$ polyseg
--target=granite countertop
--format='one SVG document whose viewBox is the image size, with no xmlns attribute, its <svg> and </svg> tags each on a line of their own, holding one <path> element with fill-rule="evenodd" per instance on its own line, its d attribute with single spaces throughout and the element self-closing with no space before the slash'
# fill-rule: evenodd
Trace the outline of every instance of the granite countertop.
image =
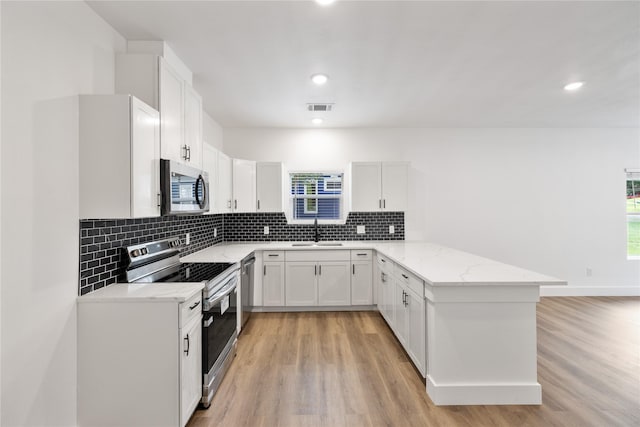
<svg viewBox="0 0 640 427">
<path fill-rule="evenodd" d="M 344 241 L 341 246 L 295 246 L 298 242 L 268 242 L 224 243 L 209 247 L 181 258 L 181 262 L 223 262 L 234 263 L 240 261 L 252 252 L 262 250 L 330 250 L 353 249 L 373 249 L 383 254 L 423 279 L 428 284 L 434 286 L 489 285 L 567 285 L 566 281 L 461 251 L 428 242 L 405 241 L 382 242 L 378 241 Z"/>
<path fill-rule="evenodd" d="M 204 285 L 203 283 L 193 283 L 167 282 L 165 283 L 116 283 L 79 297 L 77 299 L 78 303 L 93 302 L 138 302 L 142 301 L 161 302 L 176 301 L 177 303 L 186 301 L 195 295 L 202 292 Z"/>
</svg>

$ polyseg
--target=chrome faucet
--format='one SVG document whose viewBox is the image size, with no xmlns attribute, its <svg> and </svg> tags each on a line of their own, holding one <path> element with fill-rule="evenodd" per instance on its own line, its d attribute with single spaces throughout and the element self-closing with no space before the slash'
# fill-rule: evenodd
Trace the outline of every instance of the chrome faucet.
<svg viewBox="0 0 640 427">
<path fill-rule="evenodd" d="M 314 242 L 318 242 L 319 240 L 319 236 L 318 221 L 316 217 L 314 220 L 314 229 L 315 227 L 314 236 Z"/>
</svg>

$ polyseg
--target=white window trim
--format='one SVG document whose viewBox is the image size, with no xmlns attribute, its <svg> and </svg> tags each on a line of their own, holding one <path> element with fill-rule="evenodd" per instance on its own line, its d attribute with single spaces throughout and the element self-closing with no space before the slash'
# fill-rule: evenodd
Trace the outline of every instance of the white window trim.
<svg viewBox="0 0 640 427">
<path fill-rule="evenodd" d="M 635 180 L 636 176 L 640 177 L 640 168 L 626 168 L 625 171 L 626 177 L 625 182 L 631 180 Z M 627 255 L 627 260 L 636 261 L 640 261 L 640 256 L 636 255 Z M 640 214 L 636 213 L 629 213 L 625 212 L 627 221 L 629 216 L 639 216 Z M 627 242 L 628 245 L 628 240 Z M 628 235 L 627 238 L 628 239 Z"/>
</svg>

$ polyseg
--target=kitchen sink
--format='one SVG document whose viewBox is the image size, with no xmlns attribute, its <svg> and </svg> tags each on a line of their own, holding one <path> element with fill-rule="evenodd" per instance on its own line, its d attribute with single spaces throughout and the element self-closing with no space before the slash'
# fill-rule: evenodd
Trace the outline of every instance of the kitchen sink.
<svg viewBox="0 0 640 427">
<path fill-rule="evenodd" d="M 344 244 L 337 242 L 338 243 L 326 242 L 320 242 L 315 244 L 317 246 L 341 246 Z"/>
<path fill-rule="evenodd" d="M 291 246 L 294 247 L 304 247 L 313 246 L 313 243 L 292 243 Z"/>
</svg>

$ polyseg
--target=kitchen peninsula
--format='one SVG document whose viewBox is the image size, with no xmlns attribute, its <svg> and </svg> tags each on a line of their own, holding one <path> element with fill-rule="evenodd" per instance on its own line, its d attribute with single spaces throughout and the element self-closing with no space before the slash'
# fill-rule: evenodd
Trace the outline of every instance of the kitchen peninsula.
<svg viewBox="0 0 640 427">
<path fill-rule="evenodd" d="M 375 250 L 377 262 L 373 263 L 373 304 L 370 309 L 378 308 L 426 380 L 427 393 L 436 405 L 527 404 L 541 404 L 541 387 L 537 380 L 536 307 L 541 285 L 566 285 L 565 281 L 457 250 L 425 242 L 398 241 L 391 243 L 348 241 L 333 245 L 289 242 L 227 243 L 212 246 L 182 258 L 183 262 L 237 262 L 254 251 L 259 265 L 262 261 L 260 254 L 264 251 L 288 254 L 292 251 L 335 251 Z M 412 314 L 403 314 L 411 301 L 410 295 L 417 296 L 420 309 L 417 313 L 421 336 L 417 337 L 417 358 L 409 345 L 416 337 L 413 329 L 406 333 Z M 256 308 L 261 309 L 262 287 L 257 282 L 254 294 Z M 282 306 L 281 311 L 306 309 Z M 389 276 L 396 280 L 391 286 Z M 311 311 L 320 307 L 305 307 Z M 285 286 L 293 286 L 284 279 Z M 401 298 L 396 290 L 402 290 Z M 336 307 L 342 310 L 352 307 Z"/>
</svg>

